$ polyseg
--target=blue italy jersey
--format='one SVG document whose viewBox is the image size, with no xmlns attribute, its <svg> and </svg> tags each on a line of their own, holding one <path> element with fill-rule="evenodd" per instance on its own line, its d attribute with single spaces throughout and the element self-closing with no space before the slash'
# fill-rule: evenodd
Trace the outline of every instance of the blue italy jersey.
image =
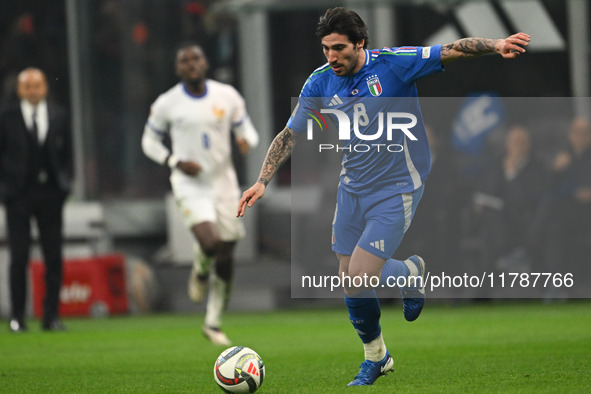
<svg viewBox="0 0 591 394">
<path fill-rule="evenodd" d="M 352 193 L 360 195 L 388 195 L 411 192 L 422 185 L 430 172 L 430 152 L 417 94 L 416 80 L 444 69 L 441 63 L 441 45 L 429 47 L 412 47 L 384 48 L 380 50 L 365 50 L 366 60 L 364 66 L 354 75 L 342 77 L 335 75 L 328 63 L 314 71 L 303 86 L 297 106 L 286 126 L 298 133 L 305 133 L 313 143 L 313 127 L 323 129 L 329 122 L 335 125 L 338 134 L 335 138 L 334 149 L 344 153 L 340 178 L 340 187 Z"/>
</svg>

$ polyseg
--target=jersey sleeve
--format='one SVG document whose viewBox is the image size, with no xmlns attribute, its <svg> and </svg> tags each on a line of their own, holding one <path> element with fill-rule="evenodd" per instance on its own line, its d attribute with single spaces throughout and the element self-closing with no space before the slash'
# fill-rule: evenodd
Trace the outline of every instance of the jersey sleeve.
<svg viewBox="0 0 591 394">
<path fill-rule="evenodd" d="M 257 146 L 259 141 L 259 136 L 250 119 L 247 112 L 245 101 L 238 91 L 231 87 L 231 99 L 233 103 L 231 117 L 232 128 L 236 136 L 237 137 L 244 138 L 250 147 L 253 148 Z"/>
<path fill-rule="evenodd" d="M 150 114 L 147 122 L 149 127 L 156 133 L 162 136 L 167 133 L 169 125 L 165 100 L 163 96 L 160 96 L 152 105 L 150 110 Z"/>
<path fill-rule="evenodd" d="M 393 68 L 400 78 L 406 82 L 411 83 L 425 77 L 444 70 L 441 60 L 441 45 L 426 47 L 408 47 L 390 48 L 388 53 Z"/>
<path fill-rule="evenodd" d="M 312 74 L 307 80 L 304 85 L 298 98 L 297 103 L 287 123 L 287 127 L 296 132 L 304 132 L 307 128 L 307 122 L 309 118 L 311 120 L 310 113 L 314 113 L 319 106 L 321 98 L 314 88 L 315 84 Z"/>
<path fill-rule="evenodd" d="M 235 88 L 228 86 L 229 92 L 228 97 L 232 103 L 232 109 L 230 118 L 232 126 L 235 127 L 244 121 L 247 116 L 246 109 L 245 101 Z"/>
<path fill-rule="evenodd" d="M 151 159 L 158 163 L 163 164 L 165 163 L 167 158 L 171 153 L 168 148 L 164 145 L 163 140 L 165 135 L 168 131 L 169 125 L 165 101 L 161 95 L 152 105 L 149 117 L 145 125 L 141 143 L 144 154 Z"/>
</svg>

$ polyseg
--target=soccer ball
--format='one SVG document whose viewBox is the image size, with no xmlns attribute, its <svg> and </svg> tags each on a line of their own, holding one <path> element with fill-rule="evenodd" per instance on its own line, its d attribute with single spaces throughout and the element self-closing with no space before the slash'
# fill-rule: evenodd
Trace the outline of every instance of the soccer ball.
<svg viewBox="0 0 591 394">
<path fill-rule="evenodd" d="M 234 393 L 254 393 L 262 384 L 264 379 L 265 371 L 264 363 L 258 354 L 253 350 L 247 347 L 241 346 L 234 346 L 223 351 L 217 359 L 214 366 L 214 378 L 216 382 L 225 392 Z"/>
</svg>

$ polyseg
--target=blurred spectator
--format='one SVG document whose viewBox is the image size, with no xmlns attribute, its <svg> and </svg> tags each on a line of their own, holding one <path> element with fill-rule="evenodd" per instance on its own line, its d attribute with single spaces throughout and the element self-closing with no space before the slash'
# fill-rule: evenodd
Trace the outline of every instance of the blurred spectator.
<svg viewBox="0 0 591 394">
<path fill-rule="evenodd" d="M 0 195 L 6 207 L 6 219 L 10 249 L 10 289 L 12 308 L 9 328 L 13 332 L 21 332 L 27 329 L 24 319 L 27 291 L 27 275 L 31 238 L 31 219 L 35 218 L 39 232 L 39 238 L 46 268 L 45 281 L 46 292 L 44 300 L 42 329 L 47 330 L 63 330 L 64 327 L 59 318 L 58 304 L 61 285 L 63 260 L 62 253 L 63 205 L 70 189 L 73 172 L 70 128 L 67 114 L 62 108 L 47 100 L 48 87 L 45 74 L 37 68 L 27 68 L 18 75 L 17 92 L 21 102 L 0 112 Z"/>
<path fill-rule="evenodd" d="M 578 244 L 583 239 L 591 237 L 591 125 L 588 119 L 582 118 L 577 118 L 572 121 L 568 136 L 568 146 L 557 154 L 553 162 L 550 189 L 536 213 L 535 218 L 527 238 L 526 250 L 528 255 L 543 263 L 535 270 L 543 272 L 561 272 L 561 264 L 568 262 L 573 250 L 572 246 Z"/>
<path fill-rule="evenodd" d="M 484 173 L 474 195 L 474 211 L 482 246 L 484 269 L 490 269 L 496 262 L 497 268 L 503 270 L 510 259 L 506 258 L 520 252 L 524 246 L 526 234 L 531 224 L 545 186 L 546 172 L 541 162 L 532 153 L 530 132 L 522 126 L 515 125 L 509 130 L 505 138 L 503 155 Z M 527 267 L 511 267 L 514 269 L 525 270 Z"/>
</svg>

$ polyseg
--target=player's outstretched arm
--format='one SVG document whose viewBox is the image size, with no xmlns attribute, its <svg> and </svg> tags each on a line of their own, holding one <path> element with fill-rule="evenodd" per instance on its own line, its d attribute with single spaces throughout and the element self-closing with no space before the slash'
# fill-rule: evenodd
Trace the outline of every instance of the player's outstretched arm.
<svg viewBox="0 0 591 394">
<path fill-rule="evenodd" d="M 531 38 L 527 33 L 518 33 L 503 39 L 493 39 L 473 37 L 464 38 L 448 44 L 442 45 L 441 50 L 441 60 L 444 65 L 454 60 L 462 58 L 479 56 L 484 54 L 496 52 L 508 59 L 516 57 L 527 51 L 523 48 L 528 46 Z"/>
<path fill-rule="evenodd" d="M 256 201 L 264 196 L 266 186 L 279 169 L 287 160 L 290 156 L 295 143 L 294 132 L 286 126 L 275 138 L 272 142 L 268 150 L 261 169 L 257 182 L 247 190 L 243 194 L 239 202 L 237 216 L 243 217 L 247 206 L 252 207 Z"/>
</svg>

